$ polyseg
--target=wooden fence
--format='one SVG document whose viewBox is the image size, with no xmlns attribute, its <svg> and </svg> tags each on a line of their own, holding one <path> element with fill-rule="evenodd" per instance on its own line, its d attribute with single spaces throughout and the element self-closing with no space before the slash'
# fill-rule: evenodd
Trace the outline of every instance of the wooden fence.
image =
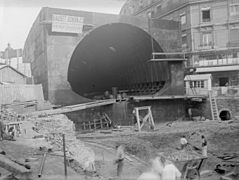
<svg viewBox="0 0 239 180">
<path fill-rule="evenodd" d="M 44 101 L 42 86 L 43 85 L 34 85 L 16 84 L 13 84 L 9 85 L 0 85 L 0 104 L 9 104 L 15 101 L 21 102 L 28 101 L 36 100 L 39 101 Z"/>
</svg>

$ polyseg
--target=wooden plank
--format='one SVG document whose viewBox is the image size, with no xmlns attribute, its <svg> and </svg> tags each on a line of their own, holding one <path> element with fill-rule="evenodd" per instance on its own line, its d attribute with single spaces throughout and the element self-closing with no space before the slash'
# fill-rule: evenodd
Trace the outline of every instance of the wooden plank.
<svg viewBox="0 0 239 180">
<path fill-rule="evenodd" d="M 91 124 L 89 120 L 88 126 L 89 124 L 89 128 L 91 131 Z"/>
<path fill-rule="evenodd" d="M 49 115 L 60 114 L 70 112 L 72 112 L 89 108 L 100 106 L 110 105 L 116 103 L 116 100 L 114 99 L 110 99 L 106 100 L 95 101 L 88 103 L 84 103 L 70 106 L 66 106 L 61 108 L 50 110 L 39 111 L 27 114 L 30 115 L 38 116 L 40 115 L 45 116 Z"/>
<path fill-rule="evenodd" d="M 96 130 L 96 125 L 95 118 L 93 121 L 94 125 L 94 129 Z"/>
<path fill-rule="evenodd" d="M 139 110 L 146 110 L 151 106 L 143 106 L 141 107 L 135 107 Z"/>
<path fill-rule="evenodd" d="M 135 108 L 136 114 L 137 123 L 139 132 L 141 131 L 140 121 L 139 116 L 139 112 L 137 108 Z"/>
<path fill-rule="evenodd" d="M 207 96 L 199 95 L 187 96 L 189 95 L 178 95 L 174 96 L 132 96 L 130 97 L 136 100 L 153 100 L 168 99 L 185 99 L 200 98 L 207 98 Z"/>
<path fill-rule="evenodd" d="M 102 121 L 102 119 L 100 119 L 100 124 L 101 128 L 103 128 Z"/>
<path fill-rule="evenodd" d="M 30 175 L 31 171 L 30 171 L 23 166 L 20 165 L 9 159 L 5 156 L 0 154 L 0 167 L 1 167 L 15 174 L 23 174 L 28 175 L 26 174 Z"/>
<path fill-rule="evenodd" d="M 83 130 L 85 130 L 86 129 L 85 122 L 83 122 Z"/>
</svg>

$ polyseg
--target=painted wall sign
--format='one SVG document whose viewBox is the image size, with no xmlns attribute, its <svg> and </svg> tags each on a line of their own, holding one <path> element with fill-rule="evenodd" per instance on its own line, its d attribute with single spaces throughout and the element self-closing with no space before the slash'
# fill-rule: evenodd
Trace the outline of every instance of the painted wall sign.
<svg viewBox="0 0 239 180">
<path fill-rule="evenodd" d="M 73 33 L 82 33 L 83 25 L 84 18 L 82 17 L 73 16 L 63 15 L 53 14 L 52 17 L 52 32 L 56 32 Z"/>
</svg>

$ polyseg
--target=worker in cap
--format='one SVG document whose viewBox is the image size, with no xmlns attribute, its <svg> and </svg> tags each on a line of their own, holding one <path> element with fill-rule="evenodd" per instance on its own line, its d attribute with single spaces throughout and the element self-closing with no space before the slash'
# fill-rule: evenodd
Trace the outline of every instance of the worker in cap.
<svg viewBox="0 0 239 180">
<path fill-rule="evenodd" d="M 123 145 L 118 144 L 114 147 L 116 147 L 116 157 L 115 164 L 117 164 L 117 176 L 120 177 L 122 176 L 123 167 L 124 163 L 125 153 L 124 154 L 124 149 Z"/>
</svg>

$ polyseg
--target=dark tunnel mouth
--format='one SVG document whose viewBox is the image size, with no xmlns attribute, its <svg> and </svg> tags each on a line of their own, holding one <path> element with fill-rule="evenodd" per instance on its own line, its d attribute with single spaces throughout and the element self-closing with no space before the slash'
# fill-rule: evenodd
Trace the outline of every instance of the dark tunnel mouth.
<svg viewBox="0 0 239 180">
<path fill-rule="evenodd" d="M 155 39 L 154 39 L 144 30 L 132 25 L 123 23 L 114 23 L 103 25 L 94 29 L 83 37 L 76 47 L 71 57 L 68 69 L 68 81 L 70 84 L 73 91 L 81 95 L 102 93 L 106 91 L 111 91 L 113 86 L 119 89 L 148 86 L 150 83 L 150 86 L 156 85 L 163 86 L 168 77 L 160 77 L 163 76 L 167 76 L 167 63 L 163 62 L 155 64 L 146 62 L 152 58 L 152 52 L 163 52 L 162 49 Z M 158 74 L 158 71 L 162 71 L 161 75 Z"/>
<path fill-rule="evenodd" d="M 220 111 L 219 116 L 222 121 L 224 121 L 231 120 L 232 116 L 231 118 L 231 114 L 230 110 L 226 109 L 224 109 Z"/>
</svg>

